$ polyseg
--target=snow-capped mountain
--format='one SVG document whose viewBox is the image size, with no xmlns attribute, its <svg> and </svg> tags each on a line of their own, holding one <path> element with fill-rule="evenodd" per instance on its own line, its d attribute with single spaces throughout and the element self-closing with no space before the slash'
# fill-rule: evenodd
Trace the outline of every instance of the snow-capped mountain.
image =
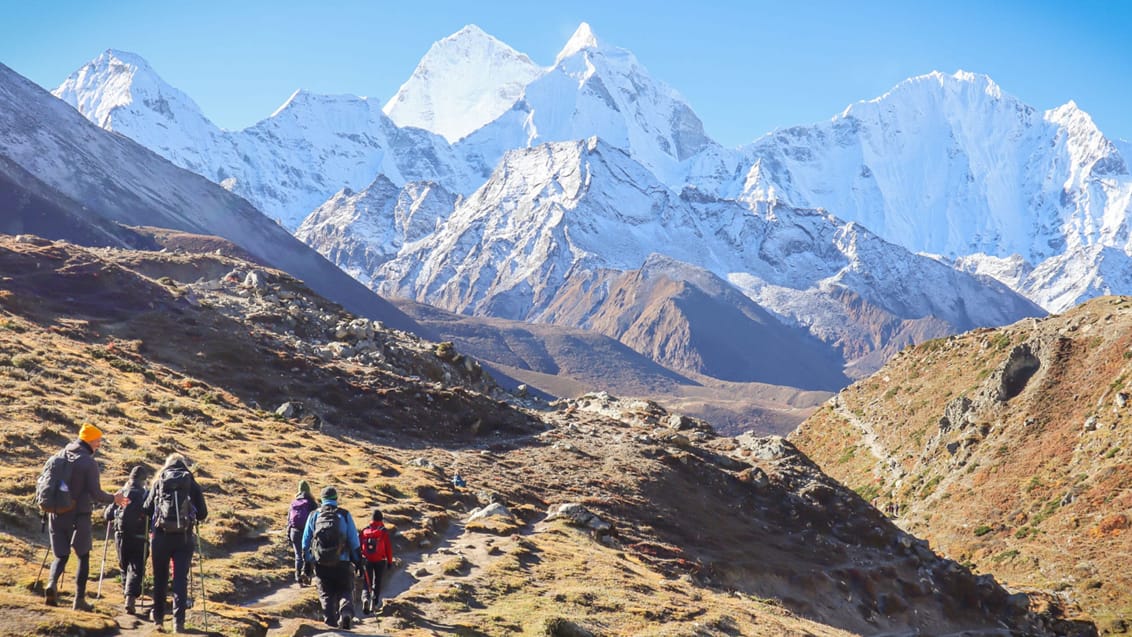
<svg viewBox="0 0 1132 637">
<path fill-rule="evenodd" d="M 475 25 L 468 25 L 456 33 L 433 44 L 408 79 L 384 106 L 384 111 L 398 126 L 423 128 L 442 136 L 450 142 L 455 142 L 499 117 L 513 105 L 528 84 L 545 71 L 528 57 L 496 39 Z"/>
<path fill-rule="evenodd" d="M 121 245 L 126 242 L 114 226 L 149 226 L 224 237 L 261 261 L 304 280 L 311 288 L 359 314 L 377 318 L 404 329 L 420 329 L 409 318 L 346 275 L 243 200 L 206 179 L 178 167 L 122 135 L 111 134 L 92 124 L 69 106 L 0 63 L 0 184 L 15 181 L 26 194 L 21 198 L 35 197 L 50 205 L 33 209 L 18 205 L 4 213 L 27 215 L 28 221 L 46 215 L 67 225 L 42 228 L 46 237 L 75 239 L 77 227 L 79 238 L 92 245 Z"/>
<path fill-rule="evenodd" d="M 70 76 L 54 93 L 101 127 L 122 133 L 180 166 L 225 186 L 292 230 L 313 210 L 342 188 L 363 189 L 380 173 L 399 185 L 411 181 L 435 181 L 456 192 L 469 192 L 482 181 L 482 169 L 457 158 L 445 139 L 419 129 L 398 127 L 383 113 L 377 100 L 351 96 L 325 96 L 297 90 L 272 116 L 242 131 L 222 131 L 205 118 L 189 98 L 163 81 L 141 57 L 109 50 Z"/>
<path fill-rule="evenodd" d="M 362 283 L 373 285 L 373 273 L 382 265 L 396 256 L 405 244 L 425 238 L 449 215 L 457 201 L 456 197 L 437 184 L 429 182 L 411 182 L 399 188 L 382 174 L 364 190 L 357 193 L 347 189 L 339 192 L 312 213 L 296 230 L 295 235 Z"/>
<path fill-rule="evenodd" d="M 859 222 L 886 239 L 912 250 L 964 261 L 965 267 L 993 275 L 1001 271 L 1001 261 L 1019 254 L 1025 264 L 1013 270 L 1019 278 L 1006 281 L 1048 309 L 1057 311 L 1096 294 L 1096 286 L 1034 278 L 1047 259 L 1085 264 L 1091 246 L 1111 247 L 1132 254 L 1128 217 L 1132 210 L 1132 179 L 1120 151 L 1073 102 L 1042 113 L 1006 94 L 986 76 L 960 72 L 950 75 L 936 73 L 909 79 L 878 99 L 854 104 L 827 123 L 775 131 L 742 150 L 746 167 L 738 180 L 715 185 L 715 192 L 747 201 L 784 201 L 796 206 L 825 208 L 843 218 Z M 1132 291 L 1132 278 L 1106 281 L 1113 291 Z M 1052 265 L 1044 270 L 1062 271 Z"/>
<path fill-rule="evenodd" d="M 508 153 L 486 184 L 461 203 L 435 233 L 409 246 L 372 276 L 383 294 L 409 297 L 461 313 L 550 322 L 566 314 L 559 295 L 569 280 L 602 270 L 627 271 L 640 268 L 654 252 L 707 270 L 727 280 L 789 324 L 802 326 L 858 359 L 885 344 L 850 314 L 843 292 L 898 321 L 935 318 L 941 335 L 982 325 L 1000 325 L 1042 311 L 994 280 L 969 276 L 935 260 L 910 253 L 871 234 L 858 224 L 843 222 L 824 212 L 761 203 L 753 210 L 733 201 L 714 199 L 692 191 L 678 196 L 625 152 L 595 137 L 581 142 L 549 143 Z M 606 290 L 588 290 L 599 298 Z"/>
<path fill-rule="evenodd" d="M 715 145 L 706 135 L 700 120 L 677 92 L 653 78 L 629 51 L 599 42 L 588 25 L 583 22 L 559 54 L 551 69 L 527 85 L 520 100 L 506 113 L 468 136 L 458 145 L 465 154 L 481 158 L 486 165 L 494 165 L 507 150 L 554 141 L 570 141 L 595 136 L 614 146 L 625 150 L 667 184 L 679 188 L 686 170 L 684 163 L 705 149 Z"/>
</svg>

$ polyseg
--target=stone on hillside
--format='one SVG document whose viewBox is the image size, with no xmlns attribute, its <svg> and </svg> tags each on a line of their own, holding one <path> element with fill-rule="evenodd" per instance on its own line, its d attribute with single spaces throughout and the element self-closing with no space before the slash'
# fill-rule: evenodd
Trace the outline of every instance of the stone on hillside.
<svg viewBox="0 0 1132 637">
<path fill-rule="evenodd" d="M 276 409 L 274 413 L 279 416 L 285 419 L 290 419 L 296 417 L 302 409 L 301 404 L 293 402 L 285 402 Z"/>
<path fill-rule="evenodd" d="M 354 348 L 347 343 L 336 341 L 328 344 L 327 348 L 334 358 L 347 358 L 355 353 Z"/>
<path fill-rule="evenodd" d="M 770 483 L 769 478 L 763 469 L 759 467 L 750 467 L 738 473 L 738 479 L 742 482 L 750 484 L 759 489 L 766 488 Z"/>
<path fill-rule="evenodd" d="M 595 637 L 595 633 L 572 621 L 562 618 L 554 618 L 546 621 L 543 634 L 547 637 Z"/>
<path fill-rule="evenodd" d="M 694 424 L 692 420 L 686 416 L 679 414 L 670 414 L 666 421 L 668 427 L 678 430 L 684 430 L 692 428 Z"/>
<path fill-rule="evenodd" d="M 1123 408 L 1127 405 L 1129 397 L 1128 393 L 1122 392 L 1117 392 L 1115 399 L 1115 405 L 1119 408 Z"/>
<path fill-rule="evenodd" d="M 515 388 L 514 395 L 520 398 L 524 398 L 528 396 L 529 392 L 529 387 L 525 384 L 520 384 Z"/>
<path fill-rule="evenodd" d="M 596 534 L 603 534 L 612 529 L 612 525 L 602 519 L 579 503 L 565 503 L 552 508 L 548 515 L 547 521 L 561 518 L 573 526 L 588 528 Z"/>
<path fill-rule="evenodd" d="M 739 435 L 736 440 L 742 448 L 749 450 L 756 459 L 767 461 L 778 460 L 797 453 L 796 449 L 781 436 L 766 436 L 760 437 L 749 432 Z"/>
<path fill-rule="evenodd" d="M 251 270 L 246 276 L 243 281 L 243 285 L 255 289 L 262 289 L 266 287 L 267 283 L 265 275 L 257 270 Z"/>
<path fill-rule="evenodd" d="M 416 466 L 428 469 L 433 469 L 437 466 L 430 460 L 426 458 L 420 457 L 416 458 L 409 462 L 410 465 Z"/>
<path fill-rule="evenodd" d="M 1084 431 L 1089 432 L 1096 431 L 1100 425 L 1096 416 L 1089 416 L 1085 421 L 1083 429 Z"/>
<path fill-rule="evenodd" d="M 513 518 L 511 512 L 502 504 L 498 502 L 494 502 L 481 508 L 475 508 L 469 514 L 467 522 L 469 522 L 489 517 L 500 517 Z"/>
</svg>

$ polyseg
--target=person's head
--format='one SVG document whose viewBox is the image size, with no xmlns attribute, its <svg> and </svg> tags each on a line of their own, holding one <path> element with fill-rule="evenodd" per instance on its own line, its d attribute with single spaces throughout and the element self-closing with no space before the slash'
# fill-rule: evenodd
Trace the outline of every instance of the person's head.
<svg viewBox="0 0 1132 637">
<path fill-rule="evenodd" d="M 299 480 L 298 487 L 297 496 L 304 496 L 304 495 L 313 499 L 309 483 L 305 480 Z"/>
<path fill-rule="evenodd" d="M 383 522 L 383 516 L 382 512 L 378 509 L 374 509 L 372 512 L 372 522 Z"/>
<path fill-rule="evenodd" d="M 181 453 L 177 452 L 173 452 L 168 455 L 162 467 L 163 470 L 177 464 L 182 464 L 187 468 L 189 465 L 189 461 L 187 457 Z"/>
<path fill-rule="evenodd" d="M 79 440 L 84 442 L 91 448 L 92 452 L 97 451 L 101 444 L 103 435 L 100 429 L 94 425 L 89 423 L 84 423 L 81 427 L 79 433 Z"/>
<path fill-rule="evenodd" d="M 127 485 L 134 487 L 141 487 L 145 482 L 150 473 L 150 469 L 145 465 L 136 465 L 132 467 L 127 480 Z"/>
<path fill-rule="evenodd" d="M 324 502 L 330 501 L 337 502 L 338 498 L 338 494 L 334 486 L 327 486 L 322 489 L 321 494 L 321 500 Z"/>
</svg>

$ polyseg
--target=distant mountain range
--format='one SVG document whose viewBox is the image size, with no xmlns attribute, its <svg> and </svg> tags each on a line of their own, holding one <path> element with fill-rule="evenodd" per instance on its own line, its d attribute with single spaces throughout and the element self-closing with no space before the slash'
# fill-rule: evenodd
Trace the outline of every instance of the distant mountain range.
<svg viewBox="0 0 1132 637">
<path fill-rule="evenodd" d="M 984 76 L 964 72 L 913 77 L 875 100 L 854 104 L 826 123 L 775 131 L 741 148 L 725 149 L 705 135 L 702 123 L 678 93 L 652 77 L 630 52 L 600 41 L 584 23 L 547 68 L 471 25 L 437 43 L 383 109 L 373 99 L 298 93 L 267 119 L 243 131 L 222 131 L 210 123 L 188 97 L 168 85 L 138 56 L 110 50 L 73 74 L 54 92 L 97 124 L 121 133 L 248 199 L 370 288 L 458 312 L 599 329 L 665 365 L 690 372 L 713 368 L 724 377 L 763 378 L 749 361 L 718 367 L 690 344 L 663 344 L 666 335 L 640 336 L 641 303 L 624 304 L 624 316 L 614 318 L 613 281 L 625 298 L 646 299 L 646 277 L 630 275 L 663 260 L 692 297 L 737 308 L 750 303 L 760 318 L 747 329 L 803 335 L 838 372 L 854 377 L 870 372 L 901 347 L 929 338 L 1062 309 L 1098 294 L 1132 290 L 1132 249 L 1127 226 L 1132 197 L 1125 142 L 1108 141 L 1072 102 L 1044 113 L 1018 102 Z M 706 333 L 687 322 L 707 312 L 688 311 L 652 327 L 674 334 Z"/>
</svg>

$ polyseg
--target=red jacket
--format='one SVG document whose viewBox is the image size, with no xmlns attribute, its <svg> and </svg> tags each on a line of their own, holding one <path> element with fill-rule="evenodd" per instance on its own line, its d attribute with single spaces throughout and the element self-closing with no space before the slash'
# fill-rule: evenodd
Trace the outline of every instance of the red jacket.
<svg viewBox="0 0 1132 637">
<path fill-rule="evenodd" d="M 359 533 L 362 554 L 368 562 L 375 563 L 383 560 L 392 565 L 392 557 L 391 543 L 387 532 L 382 522 L 374 521 Z"/>
</svg>

